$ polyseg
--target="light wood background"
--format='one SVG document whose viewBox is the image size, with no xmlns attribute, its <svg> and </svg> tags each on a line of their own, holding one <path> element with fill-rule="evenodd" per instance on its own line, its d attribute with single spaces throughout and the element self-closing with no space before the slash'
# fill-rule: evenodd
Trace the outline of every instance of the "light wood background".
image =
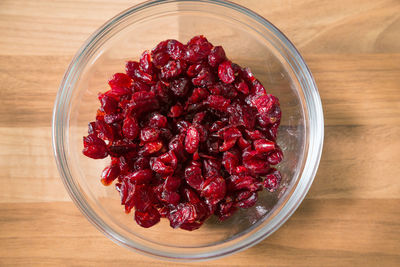
<svg viewBox="0 0 400 267">
<path fill-rule="evenodd" d="M 266 17 L 286 34 L 301 52 L 313 73 L 320 91 L 325 115 L 325 143 L 320 167 L 314 183 L 307 197 L 295 214 L 274 234 L 256 246 L 226 258 L 207 262 L 211 266 L 400 266 L 400 0 L 338 0 L 334 1 L 306 0 L 243 0 L 238 2 Z M 53 103 L 62 76 L 73 55 L 88 36 L 108 19 L 138 1 L 122 1 L 0 0 L 0 265 L 82 265 L 185 266 L 189 265 L 162 262 L 126 250 L 106 238 L 89 223 L 70 200 L 57 172 L 51 148 L 51 118 Z"/>
</svg>

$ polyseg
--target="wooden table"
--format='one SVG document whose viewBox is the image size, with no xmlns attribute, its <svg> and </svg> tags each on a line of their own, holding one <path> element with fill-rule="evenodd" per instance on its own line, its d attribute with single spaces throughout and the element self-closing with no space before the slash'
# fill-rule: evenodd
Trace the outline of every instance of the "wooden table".
<svg viewBox="0 0 400 267">
<path fill-rule="evenodd" d="M 271 21 L 290 38 L 301 52 L 315 77 L 322 99 L 325 118 L 325 145 L 319 170 L 314 183 L 306 199 L 289 221 L 270 237 L 254 247 L 223 259 L 207 262 L 211 266 L 400 266 L 400 2 L 396 0 L 339 0 L 335 1 L 293 0 L 247 1 L 237 1 L 256 11 Z M 70 200 L 57 172 L 51 146 L 51 118 L 53 103 L 63 73 L 77 49 L 88 36 L 106 20 L 138 1 L 57 1 L 45 0 L 29 1 L 1 0 L 0 5 L 0 260 L 0 265 L 85 265 L 184 266 L 188 265 L 161 262 L 126 250 L 106 238 L 89 223 Z"/>
</svg>

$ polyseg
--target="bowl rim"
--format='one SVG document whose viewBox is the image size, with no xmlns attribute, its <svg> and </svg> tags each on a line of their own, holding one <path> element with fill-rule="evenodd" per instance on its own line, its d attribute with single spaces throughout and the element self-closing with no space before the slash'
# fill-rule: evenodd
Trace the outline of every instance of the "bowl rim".
<svg viewBox="0 0 400 267">
<path fill-rule="evenodd" d="M 318 90 L 311 72 L 299 52 L 287 37 L 269 21 L 251 10 L 238 4 L 223 0 L 149 0 L 126 9 L 107 21 L 88 38 L 75 55 L 65 73 L 57 94 L 53 110 L 52 127 L 52 143 L 55 160 L 62 180 L 72 200 L 90 222 L 111 240 L 118 244 L 143 254 L 166 260 L 179 261 L 199 261 L 220 258 L 245 249 L 258 243 L 280 228 L 291 216 L 302 202 L 312 184 L 318 168 L 322 152 L 324 133 L 324 123 L 322 105 Z M 285 214 L 277 220 L 276 215 L 272 229 L 266 232 L 258 231 L 243 242 L 211 253 L 201 253 L 182 257 L 149 249 L 139 244 L 132 246 L 128 245 L 121 236 L 97 220 L 95 215 L 70 181 L 72 177 L 67 165 L 66 154 L 64 147 L 64 126 L 62 122 L 63 99 L 69 95 L 72 91 L 69 84 L 77 67 L 79 62 L 86 56 L 94 42 L 99 40 L 111 26 L 139 11 L 152 7 L 152 6 L 180 2 L 201 3 L 216 5 L 229 8 L 241 13 L 256 21 L 273 33 L 274 37 L 278 39 L 292 55 L 299 68 L 304 72 L 305 78 L 308 83 L 308 91 L 302 86 L 308 113 L 309 129 L 308 134 L 315 134 L 313 141 L 308 144 L 308 150 L 305 155 L 305 163 L 298 184 L 278 214 Z"/>
</svg>

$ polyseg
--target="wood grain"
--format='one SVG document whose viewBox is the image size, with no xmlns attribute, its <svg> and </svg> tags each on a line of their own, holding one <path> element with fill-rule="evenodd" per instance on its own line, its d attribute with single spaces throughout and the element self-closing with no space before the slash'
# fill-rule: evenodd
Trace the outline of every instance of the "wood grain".
<svg viewBox="0 0 400 267">
<path fill-rule="evenodd" d="M 400 17 L 400 2 L 396 0 L 379 0 L 375 1 L 355 0 L 322 1 L 312 0 L 241 0 L 236 2 L 254 10 L 268 19 L 284 32 L 302 53 L 314 76 L 322 98 L 325 120 L 325 142 L 320 167 L 314 183 L 306 199 L 289 221 L 270 237 L 254 247 L 226 258 L 207 262 L 211 266 L 400 266 Z M 126 250 L 106 238 L 89 223 L 70 200 L 59 178 L 51 146 L 51 120 L 53 104 L 59 84 L 65 70 L 76 51 L 87 37 L 113 15 L 138 2 L 125 0 L 111 1 L 94 0 L 54 1 L 50 0 L 24 1 L 2 0 L 0 7 L 0 182 L 0 265 L 120 266 L 124 265 L 147 266 L 188 266 L 183 264 L 161 262 Z"/>
</svg>

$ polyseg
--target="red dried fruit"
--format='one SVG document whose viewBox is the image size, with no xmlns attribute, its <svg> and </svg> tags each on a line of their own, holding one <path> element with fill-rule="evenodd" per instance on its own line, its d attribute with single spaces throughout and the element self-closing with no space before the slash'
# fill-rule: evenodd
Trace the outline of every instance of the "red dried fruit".
<svg viewBox="0 0 400 267">
<path fill-rule="evenodd" d="M 253 142 L 255 150 L 259 151 L 260 152 L 269 152 L 275 149 L 276 147 L 274 142 L 266 139 L 258 139 L 260 140 L 256 140 Z M 269 162 L 273 165 L 275 165 L 276 164 Z"/>
<path fill-rule="evenodd" d="M 179 104 L 179 103 L 171 107 L 169 113 L 168 112 L 168 117 L 175 118 L 179 117 L 181 116 L 183 112 L 183 108 L 181 104 Z"/>
<path fill-rule="evenodd" d="M 199 134 L 196 128 L 192 126 L 190 127 L 189 127 L 186 134 L 185 143 L 185 148 L 187 152 L 192 154 L 193 153 L 197 150 L 199 143 L 200 139 Z"/>
<path fill-rule="evenodd" d="M 176 206 L 173 210 L 170 211 L 168 218 L 170 221 L 170 226 L 173 228 L 177 228 L 181 226 L 182 224 L 187 223 L 191 223 L 195 222 L 197 216 L 196 211 L 196 209 L 194 205 L 190 203 L 180 203 L 180 204 Z"/>
<path fill-rule="evenodd" d="M 220 174 L 221 165 L 221 161 L 217 159 L 212 159 L 211 158 L 203 160 L 203 174 L 205 178 L 207 178 L 215 176 L 219 176 Z"/>
<path fill-rule="evenodd" d="M 230 61 L 225 61 L 219 65 L 218 68 L 218 75 L 221 81 L 228 84 L 232 83 L 235 79 L 235 77 L 233 69 Z"/>
<path fill-rule="evenodd" d="M 246 151 L 242 154 L 242 158 L 243 164 L 248 170 L 257 175 L 260 175 L 265 174 L 270 170 L 270 166 L 263 153 L 257 152 L 259 151 L 249 150 L 251 151 Z"/>
<path fill-rule="evenodd" d="M 160 133 L 160 131 L 158 128 L 152 127 L 148 127 L 141 129 L 140 134 L 140 139 L 142 142 L 146 142 L 157 141 L 159 137 Z"/>
<path fill-rule="evenodd" d="M 139 65 L 140 69 L 144 72 L 149 73 L 147 74 L 152 74 L 152 67 L 151 56 L 150 52 L 146 50 L 146 51 L 143 52 L 140 58 Z"/>
<path fill-rule="evenodd" d="M 267 158 L 268 162 L 272 165 L 275 165 L 281 162 L 283 158 L 283 154 L 279 147 L 278 148 L 267 156 Z"/>
<path fill-rule="evenodd" d="M 222 163 L 224 167 L 228 172 L 228 173 L 233 174 L 237 166 L 239 165 L 240 161 L 240 153 L 238 150 L 234 149 L 224 152 L 222 160 Z"/>
<path fill-rule="evenodd" d="M 239 193 L 237 197 L 236 198 L 235 207 L 244 208 L 249 208 L 253 206 L 254 206 L 258 199 L 258 195 L 257 192 L 244 191 L 240 193 Z"/>
<path fill-rule="evenodd" d="M 150 162 L 149 158 L 145 157 L 137 157 L 133 165 L 133 168 L 135 171 L 148 169 L 150 166 L 149 162 Z"/>
<path fill-rule="evenodd" d="M 136 114 L 138 118 L 139 118 L 141 114 L 153 111 L 159 109 L 159 102 L 153 92 L 139 91 L 141 92 L 136 92 L 132 94 L 132 98 L 131 100 L 127 105 L 125 109 L 126 114 L 130 115 L 131 114 Z"/>
<path fill-rule="evenodd" d="M 148 124 L 150 127 L 154 127 L 163 128 L 167 126 L 167 119 L 164 115 L 154 112 L 156 113 L 152 113 L 149 118 Z"/>
<path fill-rule="evenodd" d="M 244 80 L 239 81 L 241 82 L 235 83 L 235 87 L 237 90 L 245 95 L 249 94 L 249 88 L 247 84 Z"/>
<path fill-rule="evenodd" d="M 230 100 L 218 95 L 209 95 L 207 99 L 207 104 L 212 108 L 221 111 L 226 111 L 229 106 L 230 102 Z"/>
<path fill-rule="evenodd" d="M 126 139 L 122 139 L 114 141 L 113 141 L 111 145 L 108 147 L 108 151 L 110 155 L 114 157 L 118 157 L 122 155 L 124 155 L 128 153 L 135 152 L 137 148 L 137 145 L 131 141 Z"/>
<path fill-rule="evenodd" d="M 209 68 L 203 68 L 197 75 L 196 77 L 192 79 L 192 81 L 193 85 L 198 86 L 204 87 L 206 86 L 210 86 L 215 82 L 215 78 L 213 73 L 212 72 Z"/>
<path fill-rule="evenodd" d="M 272 168 L 270 173 L 266 175 L 263 184 L 264 187 L 271 192 L 275 191 L 279 186 L 280 183 L 282 179 L 281 174 L 279 171 L 274 168 Z"/>
<path fill-rule="evenodd" d="M 95 125 L 95 131 L 97 132 L 97 136 L 102 139 L 105 140 L 112 141 L 114 138 L 114 132 L 112 128 L 112 127 L 107 124 L 102 120 L 96 120 Z"/>
<path fill-rule="evenodd" d="M 221 201 L 218 205 L 217 209 L 215 212 L 215 213 L 220 221 L 223 221 L 227 219 L 232 216 L 237 209 L 234 205 L 234 204 L 233 200 L 229 197 L 228 197 L 223 201 Z"/>
<path fill-rule="evenodd" d="M 151 207 L 145 211 L 141 211 L 137 210 L 135 212 L 135 221 L 141 226 L 145 228 L 148 228 L 156 224 L 160 221 L 160 217 L 161 217 L 157 209 Z"/>
<path fill-rule="evenodd" d="M 88 157 L 95 159 L 101 159 L 107 157 L 108 154 L 107 147 L 104 141 L 93 134 L 91 134 L 83 138 L 84 149 L 83 149 L 82 153 Z"/>
<path fill-rule="evenodd" d="M 101 109 L 107 114 L 111 114 L 117 112 L 118 105 L 118 101 L 112 97 L 110 97 L 106 95 L 105 95 L 101 98 L 100 103 L 101 101 Z"/>
<path fill-rule="evenodd" d="M 244 189 L 248 190 L 251 192 L 256 191 L 260 188 L 255 178 L 251 176 L 241 175 L 233 175 L 229 177 L 228 191 L 236 191 Z"/>
<path fill-rule="evenodd" d="M 161 68 L 161 73 L 160 77 L 163 79 L 168 80 L 172 78 L 176 77 L 181 74 L 182 70 L 182 67 L 180 61 L 176 61 L 172 60 L 165 65 Z"/>
<path fill-rule="evenodd" d="M 164 189 L 168 191 L 174 191 L 178 190 L 179 187 L 181 183 L 181 179 L 175 176 L 168 176 L 165 181 L 163 187 L 164 185 Z"/>
<path fill-rule="evenodd" d="M 150 84 L 151 83 L 153 78 L 150 74 L 143 71 L 142 70 L 140 66 L 139 62 L 132 61 L 128 61 L 126 64 L 126 72 L 133 80 L 138 81 L 139 81 Z"/>
<path fill-rule="evenodd" d="M 163 143 L 160 141 L 156 141 L 154 142 L 150 142 L 145 144 L 139 151 L 139 155 L 146 156 L 148 156 L 157 152 L 161 150 L 163 146 Z"/>
<path fill-rule="evenodd" d="M 183 44 L 176 40 L 168 40 L 166 50 L 170 57 L 174 59 L 175 60 L 182 59 L 185 53 L 185 47 Z"/>
<path fill-rule="evenodd" d="M 209 178 L 205 180 L 202 186 L 201 192 L 201 196 L 205 198 L 207 202 L 211 204 L 212 205 L 216 204 L 224 198 L 226 193 L 226 186 L 225 179 L 224 179 L 220 176 L 215 176 Z"/>
<path fill-rule="evenodd" d="M 187 44 L 187 47 L 184 59 L 188 61 L 189 62 L 194 63 L 199 62 L 207 57 L 210 53 L 212 48 L 212 44 L 208 42 L 208 41 L 204 36 L 200 35 L 201 36 L 196 36 L 191 39 Z"/>
<path fill-rule="evenodd" d="M 111 164 L 111 165 L 106 167 L 103 171 L 101 177 L 101 181 L 103 185 L 107 186 L 111 184 L 118 176 L 120 172 L 120 170 L 119 166 L 115 164 Z"/>
<path fill-rule="evenodd" d="M 225 60 L 226 60 L 226 55 L 224 49 L 221 47 L 223 46 L 217 46 L 213 47 L 209 55 L 208 56 L 208 61 L 209 65 L 213 67 L 217 67 L 219 63 L 220 63 Z"/>
<path fill-rule="evenodd" d="M 226 151 L 232 148 L 235 144 L 237 140 L 237 139 L 241 137 L 241 133 L 237 128 L 233 127 L 228 127 L 228 128 L 220 130 L 222 133 L 219 132 L 220 136 L 222 135 L 222 137 L 224 141 L 222 145 L 222 146 L 219 147 L 219 150 L 222 152 Z"/>
<path fill-rule="evenodd" d="M 140 170 L 130 173 L 129 174 L 125 176 L 125 178 L 130 180 L 133 184 L 149 184 L 153 178 L 153 173 L 150 169 L 146 169 L 144 170 Z"/>
<path fill-rule="evenodd" d="M 180 200 L 180 196 L 177 192 L 167 191 L 169 190 L 164 190 L 161 194 L 161 200 L 169 204 L 175 205 L 179 204 Z"/>
<path fill-rule="evenodd" d="M 274 96 L 267 93 L 261 82 L 256 79 L 249 68 L 243 68 L 229 60 L 221 46 L 214 46 L 203 36 L 195 36 L 185 45 L 173 39 L 160 42 L 151 52 L 145 50 L 137 61 L 127 61 L 125 68 L 127 74 L 117 73 L 109 80 L 110 90 L 99 95 L 100 106 L 96 114 L 96 120 L 88 124 L 88 136 L 84 137 L 83 152 L 87 157 L 100 158 L 111 157 L 111 163 L 102 171 L 101 182 L 106 186 L 117 180 L 116 186 L 127 214 L 134 208 L 136 222 L 143 227 L 150 227 L 159 222 L 161 217 L 168 218 L 172 227 L 191 231 L 199 228 L 213 213 L 222 221 L 233 215 L 238 208 L 249 208 L 257 202 L 257 192 L 264 188 L 272 192 L 278 188 L 282 179 L 279 171 L 271 167 L 282 160 L 283 154 L 276 141 L 281 115 L 279 100 Z"/>
<path fill-rule="evenodd" d="M 154 193 L 151 187 L 147 185 L 135 185 L 134 200 L 136 210 L 142 211 L 146 211 L 147 209 L 151 207 L 155 199 Z"/>
<path fill-rule="evenodd" d="M 188 102 L 188 103 L 192 104 L 194 103 L 198 103 L 205 99 L 206 99 L 209 94 L 207 90 L 203 88 L 195 88 L 193 91 L 192 95 L 189 97 Z"/>
<path fill-rule="evenodd" d="M 150 161 L 150 166 L 153 171 L 162 175 L 170 175 L 173 173 L 177 166 L 177 159 L 174 152 L 170 150 L 170 151 L 156 158 L 152 158 Z"/>
<path fill-rule="evenodd" d="M 179 97 L 184 97 L 187 93 L 190 88 L 190 82 L 187 78 L 183 77 L 185 78 L 180 78 L 175 80 L 170 83 L 170 89 L 173 93 L 175 95 Z"/>
<path fill-rule="evenodd" d="M 200 190 L 203 182 L 204 182 L 204 179 L 202 175 L 201 167 L 191 165 L 193 166 L 186 167 L 184 176 L 186 181 L 188 185 L 197 190 Z"/>
<path fill-rule="evenodd" d="M 135 118 L 130 116 L 129 116 L 125 118 L 123 122 L 123 126 L 122 129 L 124 137 L 128 138 L 129 139 L 134 139 L 138 136 L 139 132 L 140 131 L 139 126 Z"/>
<path fill-rule="evenodd" d="M 127 75 L 123 73 L 117 73 L 113 75 L 113 76 L 108 82 L 110 86 L 113 93 L 117 95 L 122 95 L 131 93 L 132 79 Z"/>
</svg>

